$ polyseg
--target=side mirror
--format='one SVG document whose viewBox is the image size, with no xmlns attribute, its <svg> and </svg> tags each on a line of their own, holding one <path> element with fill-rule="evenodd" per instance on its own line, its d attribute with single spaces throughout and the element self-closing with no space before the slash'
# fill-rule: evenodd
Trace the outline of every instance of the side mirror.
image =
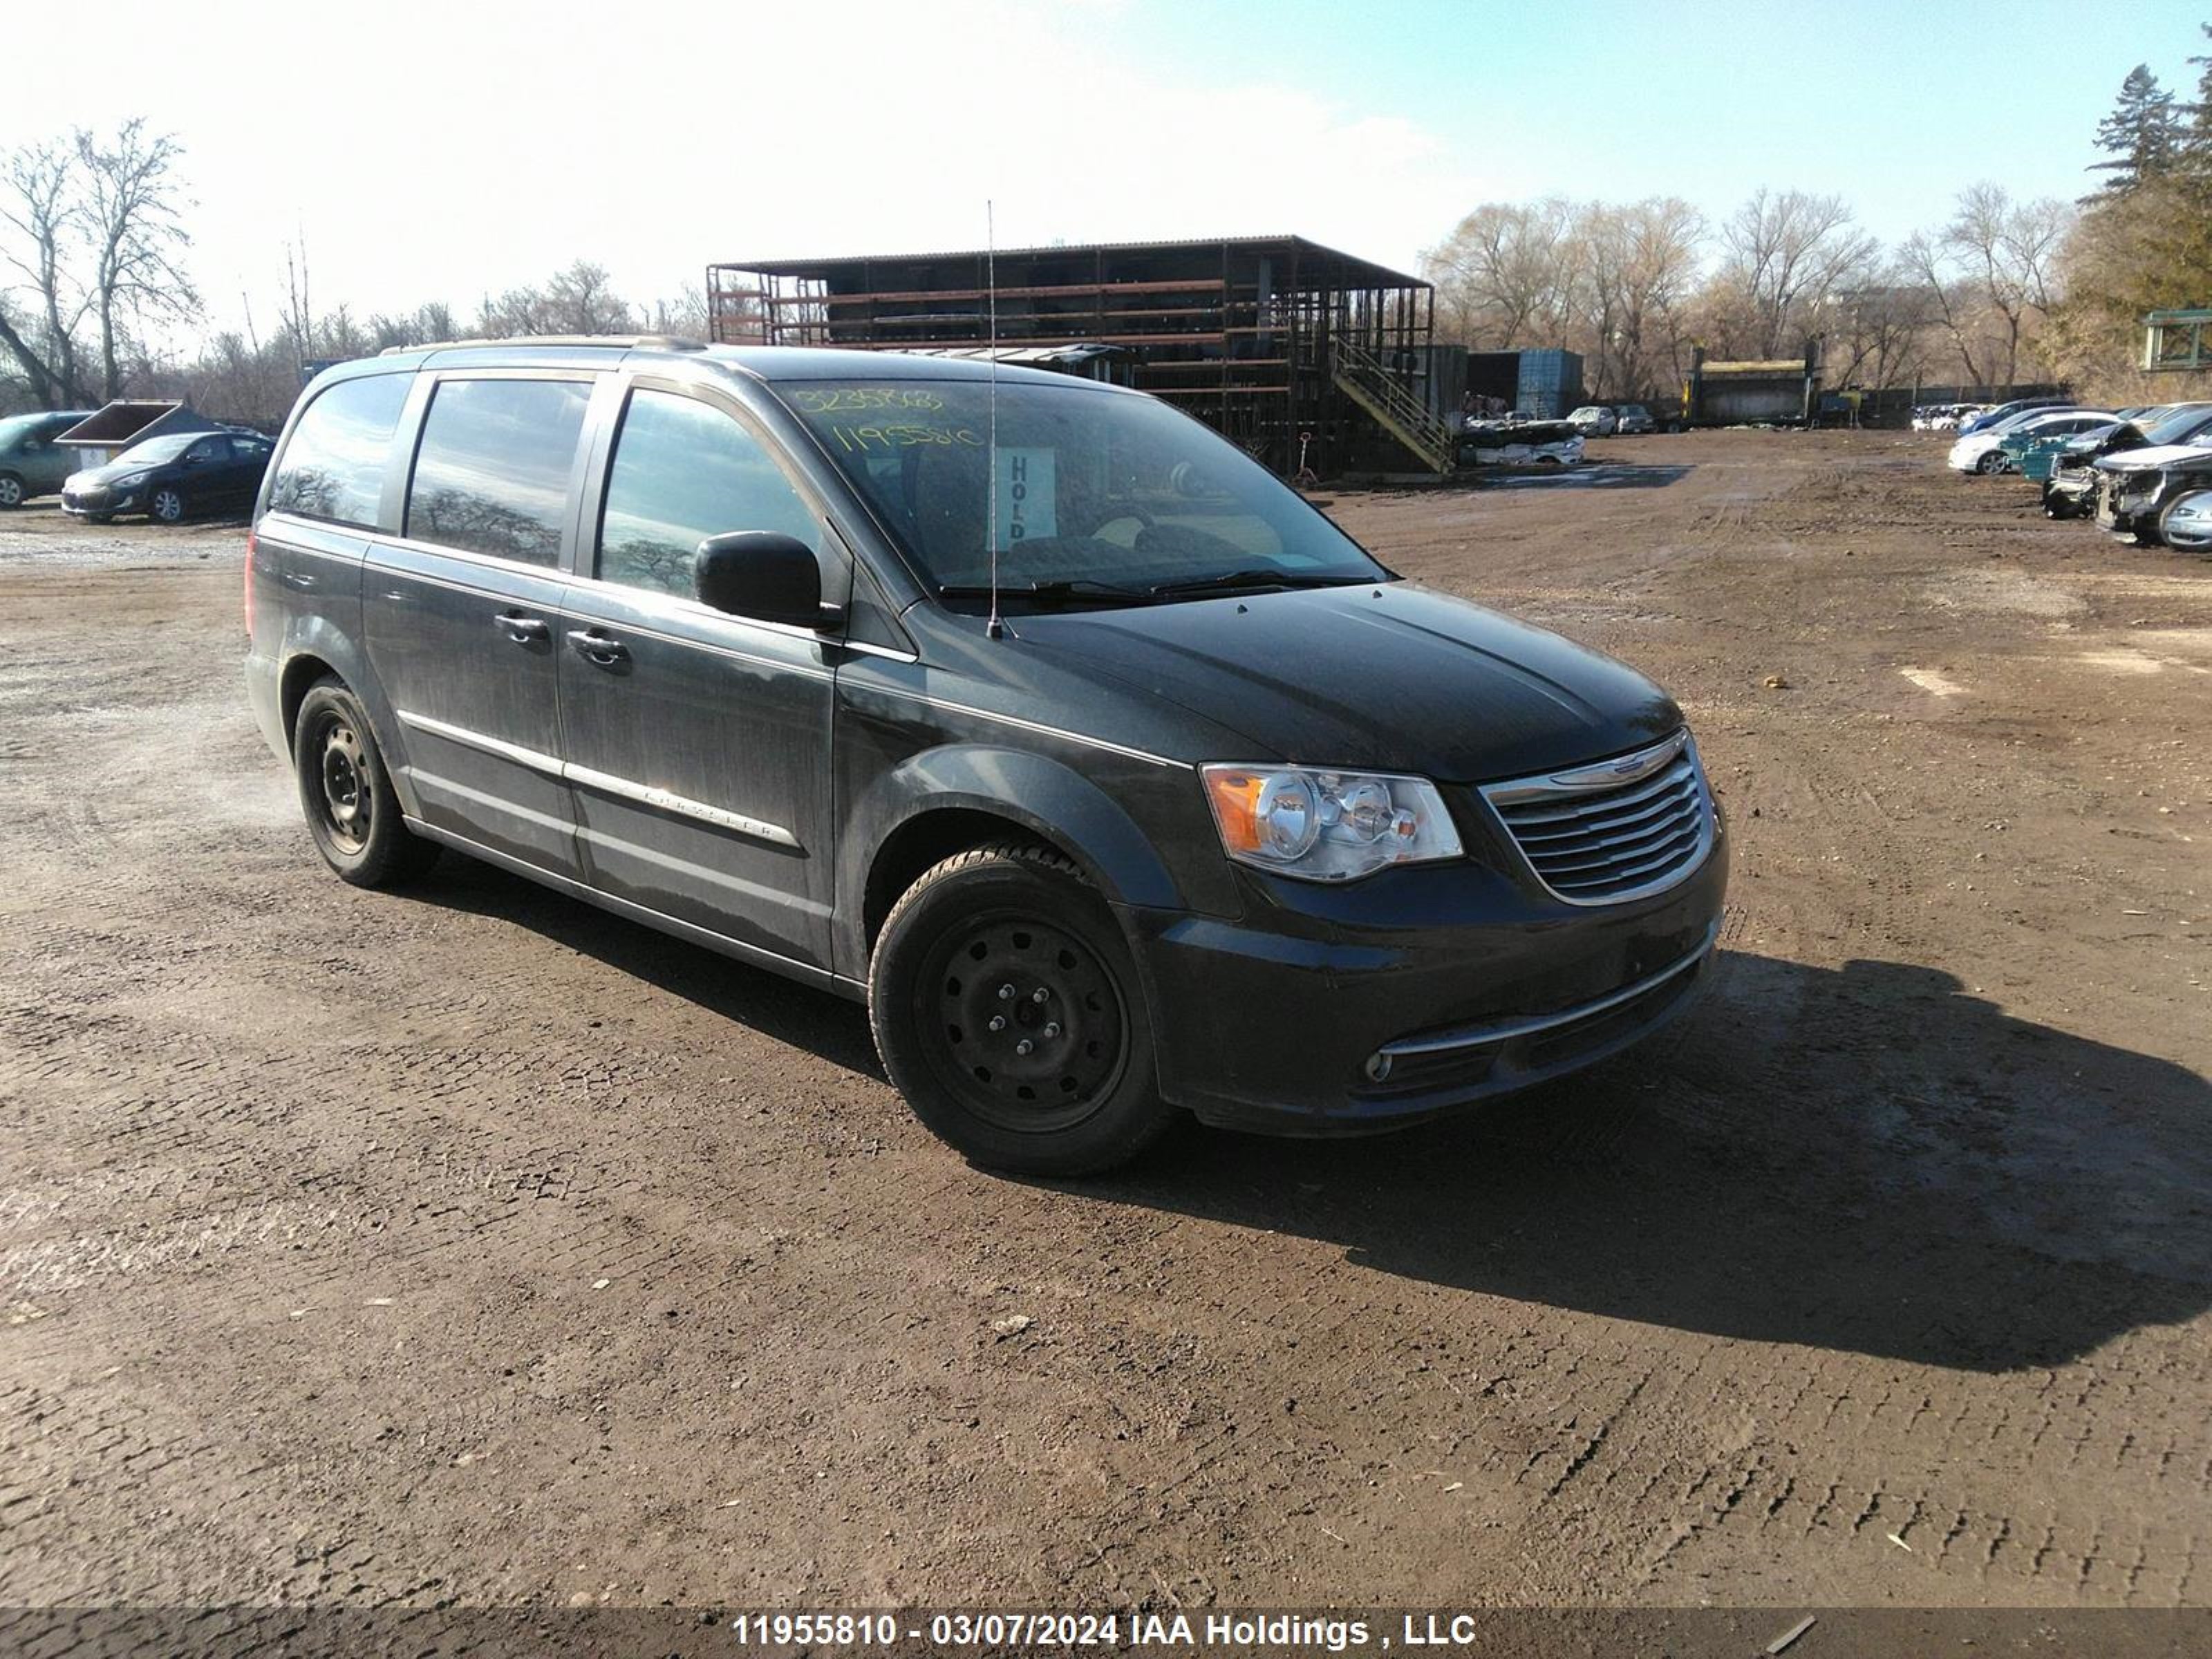
<svg viewBox="0 0 2212 1659">
<path fill-rule="evenodd" d="M 700 543 L 694 556 L 695 593 L 701 604 L 739 617 L 817 629 L 833 627 L 842 619 L 836 610 L 823 605 L 819 562 L 814 551 L 793 537 L 769 532 L 733 532 L 711 537 Z"/>
</svg>

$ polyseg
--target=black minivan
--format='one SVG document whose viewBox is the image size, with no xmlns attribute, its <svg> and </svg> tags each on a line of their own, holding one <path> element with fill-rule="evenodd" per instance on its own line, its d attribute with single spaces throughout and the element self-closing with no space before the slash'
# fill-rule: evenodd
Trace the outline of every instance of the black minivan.
<svg viewBox="0 0 2212 1659">
<path fill-rule="evenodd" d="M 672 934 L 865 1002 L 886 1072 L 927 1124 L 979 1164 L 1051 1175 L 1103 1170 L 1143 1149 L 1182 1109 L 1219 1126 L 1311 1135 L 1388 1128 L 1564 1073 L 1626 1048 L 1686 1006 L 1713 951 L 1726 882 L 1725 834 L 1680 709 L 1643 676 L 1557 636 L 1396 576 L 1246 454 L 1162 400 L 1109 385 L 975 362 L 866 352 L 717 347 L 652 338 L 465 343 L 341 365 L 302 394 L 263 487 L 246 562 L 247 688 L 263 732 L 294 769 L 313 842 L 343 879 L 374 887 L 418 874 L 441 846 L 467 853 Z"/>
</svg>

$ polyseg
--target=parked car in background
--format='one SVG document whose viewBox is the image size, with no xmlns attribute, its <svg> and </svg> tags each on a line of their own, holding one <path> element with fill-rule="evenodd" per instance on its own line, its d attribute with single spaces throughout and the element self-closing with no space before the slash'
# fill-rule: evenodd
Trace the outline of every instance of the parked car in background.
<svg viewBox="0 0 2212 1659">
<path fill-rule="evenodd" d="M 1654 432 L 1656 424 L 1650 412 L 1644 404 L 1631 403 L 1615 406 L 1616 432 L 1624 434 L 1641 434 Z"/>
<path fill-rule="evenodd" d="M 2096 523 L 2109 533 L 2136 545 L 2154 545 L 2166 539 L 2166 517 L 2187 496 L 2212 488 L 2212 447 L 2179 445 L 2122 452 L 2100 459 L 2094 464 L 2099 474 L 2095 510 Z"/>
<path fill-rule="evenodd" d="M 1948 453 L 1946 464 L 1953 470 L 1968 473 L 1994 474 L 2006 470 L 2008 463 L 2002 447 L 2003 438 L 2017 428 L 2061 412 L 2039 405 L 2016 411 L 2012 415 L 1970 432 L 1963 429 Z"/>
<path fill-rule="evenodd" d="M 1583 433 L 1567 421 L 1535 421 L 1510 417 L 1506 420 L 1471 422 L 1465 428 L 1461 438 L 1460 459 L 1463 464 L 1514 466 L 1579 465 L 1585 458 Z"/>
<path fill-rule="evenodd" d="M 1584 437 L 1610 435 L 1617 429 L 1618 422 L 1613 410 L 1602 405 L 1591 404 L 1580 407 L 1571 411 L 1565 418 L 1567 422 Z"/>
<path fill-rule="evenodd" d="M 705 348 L 621 339 L 440 347 L 345 365 L 317 379 L 293 412 L 247 541 L 246 690 L 259 730 L 292 773 L 313 844 L 339 878 L 373 889 L 418 873 L 443 845 L 725 954 L 864 1003 L 888 1077 L 930 1128 L 981 1164 L 1062 1176 L 1112 1167 L 1152 1143 L 1183 1109 L 1212 1123 L 1304 1134 L 1367 1133 L 1429 1117 L 1590 1065 L 1669 1023 L 1705 981 L 1723 914 L 1729 843 L 1681 709 L 1634 670 L 1543 630 L 1397 576 L 1242 451 L 1156 398 L 1036 370 L 860 351 Z"/>
<path fill-rule="evenodd" d="M 0 420 L 0 510 L 16 507 L 29 499 L 58 492 L 75 467 L 75 451 L 57 447 L 52 440 L 62 432 L 88 418 L 91 410 L 31 412 Z"/>
<path fill-rule="evenodd" d="M 2051 395 L 2015 400 L 1985 409 L 1960 421 L 1958 430 L 1962 436 L 1984 430 L 2027 410 L 2071 406 L 2071 400 L 2063 396 Z"/>
<path fill-rule="evenodd" d="M 71 475 L 63 488 L 64 511 L 97 523 L 124 515 L 142 514 L 159 522 L 173 524 L 196 514 L 242 514 L 252 506 L 272 453 L 271 441 L 255 434 L 221 431 L 161 434 L 134 446 L 106 465 Z"/>
<path fill-rule="evenodd" d="M 2042 509 L 2050 518 L 2064 520 L 2094 512 L 2100 475 L 2095 465 L 2102 457 L 2158 447 L 2212 443 L 2212 401 L 2166 405 L 2100 434 L 2092 434 L 2073 439 L 2052 458 L 2050 474 L 2042 489 Z"/>
<path fill-rule="evenodd" d="M 1996 471 L 2041 478 L 2048 476 L 2051 459 L 2063 445 L 2076 438 L 2116 429 L 2120 423 L 2119 416 L 2110 411 L 2077 410 L 2048 413 L 2024 420 L 2001 436 L 1997 449 L 2003 460 Z M 2028 472 L 2032 456 L 2037 471 Z"/>
</svg>

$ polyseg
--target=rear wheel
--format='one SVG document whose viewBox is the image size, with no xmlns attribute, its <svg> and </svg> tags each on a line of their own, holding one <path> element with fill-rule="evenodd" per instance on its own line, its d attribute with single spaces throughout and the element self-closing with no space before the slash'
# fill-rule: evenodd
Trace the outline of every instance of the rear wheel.
<svg viewBox="0 0 2212 1659">
<path fill-rule="evenodd" d="M 317 683 L 304 697 L 295 720 L 293 751 L 302 809 L 317 849 L 336 873 L 349 884 L 372 888 L 396 884 L 420 874 L 434 862 L 439 848 L 407 830 L 391 781 L 360 701 L 341 681 L 329 677 Z"/>
<path fill-rule="evenodd" d="M 1133 1158 L 1170 1125 L 1171 1111 L 1157 1091 L 1152 1036 L 1132 957 L 1103 902 L 1065 857 L 1036 846 L 1000 843 L 961 852 L 927 871 L 891 909 L 875 946 L 870 973 L 869 1016 L 879 1053 L 893 1082 L 927 1127 L 979 1165 L 1024 1173 L 1062 1176 L 1095 1173 Z"/>
</svg>

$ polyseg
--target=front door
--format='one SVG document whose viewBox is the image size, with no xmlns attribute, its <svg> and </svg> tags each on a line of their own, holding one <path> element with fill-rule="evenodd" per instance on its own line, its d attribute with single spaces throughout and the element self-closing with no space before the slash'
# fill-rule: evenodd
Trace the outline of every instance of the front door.
<svg viewBox="0 0 2212 1659">
<path fill-rule="evenodd" d="M 641 379 L 631 389 L 612 443 L 598 521 L 585 529 L 590 549 L 563 603 L 558 661 L 568 776 L 588 878 L 596 888 L 780 958 L 827 968 L 833 867 L 830 827 L 830 752 L 834 678 L 825 641 L 806 629 L 744 621 L 700 605 L 693 596 L 692 556 L 702 539 L 729 531 L 774 531 L 797 536 L 822 554 L 829 535 L 823 520 L 732 400 Z"/>
<path fill-rule="evenodd" d="M 408 486 L 402 537 L 373 542 L 362 581 L 364 628 L 370 659 L 402 732 L 404 773 L 422 820 L 489 850 L 564 876 L 579 872 L 568 791 L 561 778 L 558 625 L 591 380 L 527 378 L 509 374 L 442 377 L 432 387 Z"/>
</svg>

